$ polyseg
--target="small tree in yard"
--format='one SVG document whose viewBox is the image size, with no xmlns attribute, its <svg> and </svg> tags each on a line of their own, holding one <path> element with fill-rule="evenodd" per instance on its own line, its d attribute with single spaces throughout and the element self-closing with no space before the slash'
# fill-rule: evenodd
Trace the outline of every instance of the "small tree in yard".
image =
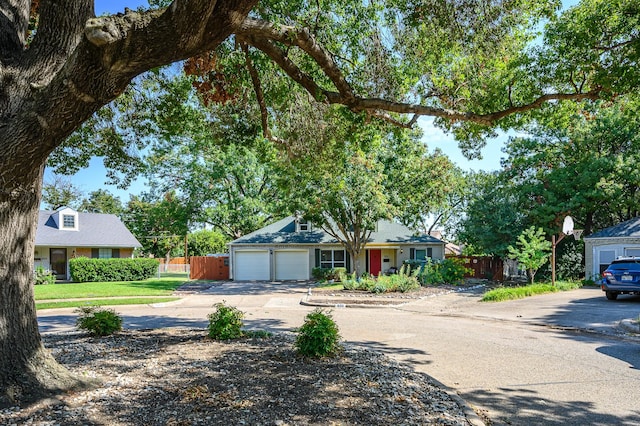
<svg viewBox="0 0 640 426">
<path fill-rule="evenodd" d="M 533 283 L 536 272 L 546 262 L 550 255 L 551 247 L 551 243 L 545 239 L 544 231 L 540 228 L 536 229 L 533 225 L 521 233 L 516 244 L 517 248 L 510 246 L 508 248 L 509 255 L 516 259 L 527 271 L 530 283 Z"/>
</svg>

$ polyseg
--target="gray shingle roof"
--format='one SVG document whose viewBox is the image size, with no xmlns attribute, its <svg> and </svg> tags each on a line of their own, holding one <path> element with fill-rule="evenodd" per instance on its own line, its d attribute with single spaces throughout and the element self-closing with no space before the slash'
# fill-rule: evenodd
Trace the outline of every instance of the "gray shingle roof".
<svg viewBox="0 0 640 426">
<path fill-rule="evenodd" d="M 78 230 L 74 231 L 58 229 L 53 217 L 58 212 L 48 211 L 40 211 L 38 221 L 35 244 L 37 246 L 91 247 L 129 248 L 142 246 L 133 235 L 120 220 L 117 216 L 109 214 L 87 213 L 78 212 Z"/>
<path fill-rule="evenodd" d="M 314 225 L 311 231 L 303 232 L 295 232 L 295 218 L 291 216 L 232 241 L 231 244 L 338 244 L 337 240 L 326 233 L 320 228 Z M 381 220 L 378 224 L 378 230 L 372 233 L 368 243 L 425 244 L 444 244 L 443 241 L 428 235 L 418 235 L 408 227 L 397 223 Z"/>
<path fill-rule="evenodd" d="M 636 217 L 636 218 L 623 222 L 619 224 L 602 230 L 585 237 L 586 239 L 595 238 L 630 237 L 640 237 L 640 217 Z"/>
</svg>

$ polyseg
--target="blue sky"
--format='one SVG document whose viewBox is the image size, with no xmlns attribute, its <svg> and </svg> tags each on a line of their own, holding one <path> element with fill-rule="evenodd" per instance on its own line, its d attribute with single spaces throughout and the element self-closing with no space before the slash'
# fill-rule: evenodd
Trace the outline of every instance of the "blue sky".
<svg viewBox="0 0 640 426">
<path fill-rule="evenodd" d="M 418 121 L 424 132 L 424 140 L 431 151 L 437 148 L 441 149 L 452 161 L 464 170 L 485 171 L 499 170 L 502 156 L 502 149 L 508 137 L 503 134 L 497 138 L 488 140 L 485 148 L 481 152 L 483 159 L 467 160 L 462 154 L 453 137 L 440 129 L 432 125 L 433 118 L 423 117 Z M 99 189 L 105 189 L 120 197 L 121 201 L 128 202 L 130 194 L 138 194 L 145 190 L 145 183 L 144 179 L 138 179 L 127 190 L 121 190 L 114 186 L 103 184 L 106 180 L 106 172 L 101 158 L 94 158 L 90 163 L 89 168 L 83 170 L 72 176 L 64 178 L 70 179 L 73 184 L 86 193 Z M 125 6 L 134 9 L 140 6 L 148 6 L 147 0 L 95 0 L 95 14 L 123 12 Z M 579 0 L 564 0 L 562 4 L 566 7 L 576 4 Z M 51 175 L 49 171 L 45 171 L 45 182 L 51 181 Z"/>
</svg>

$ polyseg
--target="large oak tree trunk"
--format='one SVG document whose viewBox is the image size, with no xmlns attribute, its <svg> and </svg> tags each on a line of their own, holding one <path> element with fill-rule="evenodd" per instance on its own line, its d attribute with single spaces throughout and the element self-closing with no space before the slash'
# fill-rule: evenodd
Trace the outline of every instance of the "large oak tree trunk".
<svg viewBox="0 0 640 426">
<path fill-rule="evenodd" d="M 44 167 L 48 155 L 97 110 L 121 94 L 132 78 L 144 71 L 214 49 L 240 25 L 257 0 L 175 0 L 167 10 L 141 13 L 129 12 L 108 17 L 95 18 L 92 0 L 40 0 L 38 28 L 27 49 L 26 36 L 31 0 L 0 1 L 0 406 L 31 401 L 49 393 L 79 385 L 80 381 L 58 364 L 42 345 L 38 328 L 33 291 L 34 246 Z"/>
<path fill-rule="evenodd" d="M 34 236 L 37 223 L 43 166 L 35 168 L 22 182 L 21 186 L 0 192 L 0 233 L 2 240 L 0 248 L 0 326 L 0 382 L 3 386 L 0 396 L 0 407 L 18 402 L 29 401 L 61 388 L 70 388 L 80 383 L 67 370 L 57 364 L 42 344 L 38 328 L 33 292 Z M 0 171 L 0 181 L 8 182 L 4 177 Z"/>
</svg>

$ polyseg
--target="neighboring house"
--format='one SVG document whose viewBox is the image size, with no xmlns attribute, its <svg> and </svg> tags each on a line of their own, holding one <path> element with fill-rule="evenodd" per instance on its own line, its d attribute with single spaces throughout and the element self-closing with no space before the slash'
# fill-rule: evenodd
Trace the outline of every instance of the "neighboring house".
<svg viewBox="0 0 640 426">
<path fill-rule="evenodd" d="M 584 238 L 585 244 L 585 270 L 587 278 L 593 278 L 599 276 L 614 259 L 619 256 L 640 256 L 640 216 L 592 234 Z"/>
<path fill-rule="evenodd" d="M 310 280 L 313 267 L 345 267 L 350 273 L 353 269 L 350 257 L 343 246 L 320 227 L 291 216 L 244 236 L 229 243 L 231 268 L 230 272 L 231 278 L 237 281 L 252 280 L 267 280 L 271 281 L 292 280 Z M 431 236 L 418 234 L 403 225 L 387 221 L 379 221 L 376 230 L 372 232 L 370 237 L 358 260 L 361 269 L 374 275 L 387 272 L 392 268 L 400 268 L 406 259 L 444 259 L 445 242 Z"/>
<path fill-rule="evenodd" d="M 438 230 L 433 230 L 428 234 L 436 238 L 445 241 L 445 257 L 456 256 L 460 256 L 462 252 L 462 248 L 458 245 L 444 240 L 442 238 L 442 232 Z"/>
<path fill-rule="evenodd" d="M 87 213 L 80 213 L 65 207 L 54 211 L 40 211 L 39 216 L 35 244 L 35 267 L 41 266 L 54 272 L 57 279 L 66 280 L 70 278 L 68 264 L 68 259 L 76 257 L 105 258 L 127 258 L 133 256 L 133 249 L 142 246 L 116 215 L 109 214 Z"/>
</svg>

